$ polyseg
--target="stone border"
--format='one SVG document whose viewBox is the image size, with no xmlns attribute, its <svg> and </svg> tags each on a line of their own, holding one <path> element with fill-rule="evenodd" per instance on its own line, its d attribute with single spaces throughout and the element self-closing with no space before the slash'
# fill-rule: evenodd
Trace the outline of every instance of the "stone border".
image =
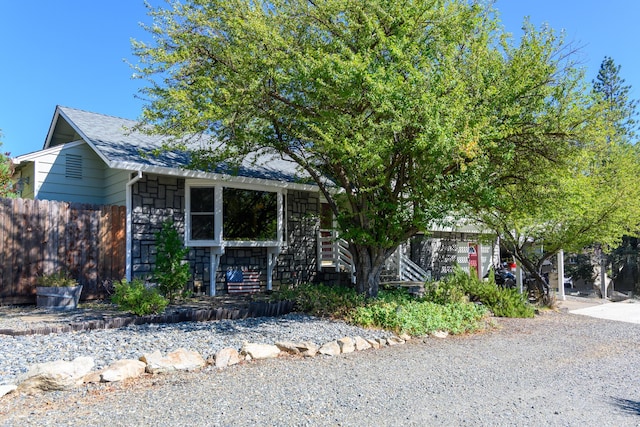
<svg viewBox="0 0 640 427">
<path fill-rule="evenodd" d="M 105 368 L 97 371 L 91 371 L 95 365 L 92 357 L 82 356 L 70 361 L 60 360 L 32 365 L 26 373 L 17 377 L 16 383 L 0 386 L 0 397 L 16 392 L 30 394 L 52 391 L 69 390 L 86 383 L 102 383 L 115 382 L 139 377 L 145 373 L 153 375 L 182 371 L 194 371 L 212 365 L 220 370 L 244 362 L 274 358 L 284 355 L 292 356 L 311 357 L 322 355 L 329 357 L 355 352 L 403 344 L 413 338 L 405 333 L 399 336 L 393 335 L 385 338 L 367 339 L 360 337 L 345 337 L 319 345 L 311 342 L 277 342 L 273 344 L 259 344 L 245 342 L 240 350 L 232 348 L 223 348 L 206 360 L 197 352 L 181 348 L 164 355 L 157 351 L 144 354 L 137 359 L 120 359 Z M 443 338 L 447 335 L 435 336 Z"/>
</svg>

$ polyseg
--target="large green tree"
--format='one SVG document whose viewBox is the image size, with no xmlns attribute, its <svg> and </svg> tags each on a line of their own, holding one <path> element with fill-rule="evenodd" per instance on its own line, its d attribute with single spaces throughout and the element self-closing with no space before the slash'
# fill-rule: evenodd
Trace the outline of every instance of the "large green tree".
<svg viewBox="0 0 640 427">
<path fill-rule="evenodd" d="M 154 23 L 147 27 L 153 38 L 152 43 L 134 42 L 138 76 L 149 81 L 142 93 L 148 101 L 142 119 L 160 133 L 182 135 L 203 132 L 212 134 L 226 145 L 195 153 L 198 166 L 224 159 L 239 159 L 259 149 L 279 153 L 291 159 L 317 183 L 336 215 L 342 236 L 349 241 L 356 266 L 357 289 L 375 297 L 385 259 L 408 237 L 468 206 L 486 208 L 494 205 L 498 189 L 512 181 L 527 182 L 549 163 L 562 163 L 584 138 L 582 123 L 589 118 L 588 106 L 580 86 L 582 79 L 569 62 L 571 53 L 549 30 L 537 31 L 526 23 L 524 36 L 517 44 L 505 33 L 488 2 L 459 0 L 355 1 L 331 0 L 308 1 L 184 0 L 148 10 Z"/>
<path fill-rule="evenodd" d="M 629 87 L 624 86 L 618 74 L 619 70 L 610 58 L 605 58 L 591 92 L 592 99 L 589 109 L 589 120 L 582 125 L 588 138 L 576 144 L 577 150 L 559 166 L 551 163 L 548 168 L 539 170 L 533 186 L 519 182 L 503 186 L 494 208 L 479 215 L 483 223 L 500 234 L 502 246 L 512 253 L 525 269 L 536 278 L 539 285 L 544 284 L 541 274 L 542 264 L 561 250 L 580 252 L 586 247 L 595 245 L 599 248 L 615 247 L 625 234 L 634 235 L 640 231 L 640 189 L 636 184 L 640 171 L 640 154 L 637 148 L 629 143 L 633 138 L 635 102 L 628 99 Z"/>
<path fill-rule="evenodd" d="M 630 98 L 631 85 L 626 85 L 620 73 L 621 66 L 616 64 L 611 57 L 605 57 L 602 62 L 597 76 L 593 83 L 594 90 L 598 96 L 604 109 L 606 120 L 610 124 L 607 137 L 609 141 L 621 144 L 635 144 L 637 140 L 637 133 L 638 123 L 636 119 L 638 101 Z M 640 257 L 637 245 L 630 242 L 637 242 L 637 238 L 633 234 L 624 236 L 622 245 L 612 250 L 608 257 L 608 261 L 612 264 L 612 270 L 614 281 L 625 269 L 627 274 L 633 269 L 637 287 L 637 270 L 640 265 L 637 261 Z M 636 207 L 632 205 L 630 209 Z"/>
</svg>

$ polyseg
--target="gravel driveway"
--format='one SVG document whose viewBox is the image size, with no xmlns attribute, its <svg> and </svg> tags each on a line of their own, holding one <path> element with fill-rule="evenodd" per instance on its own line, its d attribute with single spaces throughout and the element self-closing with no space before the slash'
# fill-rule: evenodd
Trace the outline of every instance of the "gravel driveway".
<svg viewBox="0 0 640 427">
<path fill-rule="evenodd" d="M 499 330 L 469 336 L 416 340 L 405 345 L 338 356 L 307 359 L 282 358 L 245 364 L 219 372 L 209 369 L 199 372 L 150 377 L 124 384 L 84 386 L 71 392 L 59 392 L 30 397 L 8 395 L 0 401 L 0 425 L 7 426 L 129 426 L 342 425 L 420 426 L 463 425 L 635 426 L 640 425 L 640 325 L 559 313 L 547 313 L 532 319 L 500 320 Z"/>
</svg>

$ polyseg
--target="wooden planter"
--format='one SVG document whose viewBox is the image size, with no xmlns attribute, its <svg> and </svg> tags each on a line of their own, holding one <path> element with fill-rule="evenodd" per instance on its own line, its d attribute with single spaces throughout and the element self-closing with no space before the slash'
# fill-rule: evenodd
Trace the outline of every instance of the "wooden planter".
<svg viewBox="0 0 640 427">
<path fill-rule="evenodd" d="M 78 284 L 77 286 L 67 287 L 48 287 L 36 286 L 37 306 L 39 308 L 64 309 L 76 309 L 79 301 L 83 286 Z"/>
</svg>

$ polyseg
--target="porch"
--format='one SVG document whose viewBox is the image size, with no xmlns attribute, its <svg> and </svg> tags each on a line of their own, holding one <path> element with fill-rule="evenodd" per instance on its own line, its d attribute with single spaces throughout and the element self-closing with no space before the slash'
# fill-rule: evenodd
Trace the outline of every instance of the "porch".
<svg viewBox="0 0 640 427">
<path fill-rule="evenodd" d="M 318 261 L 318 271 L 324 271 L 347 272 L 350 277 L 351 283 L 355 285 L 356 277 L 356 271 L 353 257 L 348 248 L 348 242 L 338 236 L 337 231 L 328 229 L 320 229 L 318 233 L 317 243 Z M 382 275 L 382 283 L 396 283 L 400 284 L 405 283 L 423 283 L 430 278 L 430 274 L 414 262 L 404 253 L 402 244 L 386 261 L 384 271 Z"/>
</svg>

